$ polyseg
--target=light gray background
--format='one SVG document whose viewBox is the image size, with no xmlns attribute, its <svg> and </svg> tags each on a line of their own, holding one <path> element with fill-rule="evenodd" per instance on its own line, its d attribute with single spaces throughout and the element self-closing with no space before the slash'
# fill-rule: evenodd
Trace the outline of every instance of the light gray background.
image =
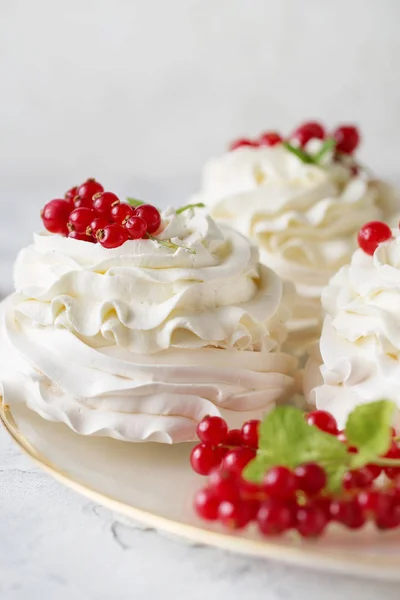
<svg viewBox="0 0 400 600">
<path fill-rule="evenodd" d="M 11 290 L 11 265 L 17 249 L 29 241 L 33 229 L 39 226 L 38 211 L 43 203 L 92 174 L 122 195 L 130 193 L 160 204 L 183 201 L 198 185 L 201 165 L 210 154 L 221 152 L 230 138 L 272 127 L 287 131 L 304 118 L 322 118 L 331 126 L 340 121 L 357 121 L 365 138 L 361 157 L 383 176 L 398 182 L 400 117 L 399 37 L 400 3 L 396 0 L 141 0 L 0 0 L 0 290 Z M 391 600 L 399 597 L 398 586 L 320 575 L 270 563 L 237 558 L 207 548 L 190 548 L 151 532 L 139 530 L 59 486 L 21 457 L 2 430 L 0 442 L 0 600 L 101 600 L 179 598 L 238 598 L 276 600 L 302 600 L 313 597 L 373 600 L 381 596 Z"/>
</svg>

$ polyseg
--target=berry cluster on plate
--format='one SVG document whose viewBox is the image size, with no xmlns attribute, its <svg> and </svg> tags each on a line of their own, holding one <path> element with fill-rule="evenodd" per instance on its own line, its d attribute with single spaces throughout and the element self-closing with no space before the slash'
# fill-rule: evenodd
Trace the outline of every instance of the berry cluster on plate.
<svg viewBox="0 0 400 600">
<path fill-rule="evenodd" d="M 151 236 L 159 230 L 161 223 L 160 213 L 156 207 L 132 199 L 128 202 L 122 202 L 113 192 L 105 191 L 102 185 L 94 179 L 90 178 L 80 185 L 72 188 L 66 192 L 64 198 L 53 199 L 45 205 L 41 212 L 41 216 L 45 227 L 49 232 L 92 243 L 99 243 L 106 248 L 115 248 L 120 246 L 129 239 L 140 239 Z"/>
<path fill-rule="evenodd" d="M 390 424 L 395 407 L 388 401 L 380 401 L 356 408 L 349 417 L 345 430 L 339 430 L 335 419 L 329 412 L 318 410 L 305 414 L 293 407 L 280 407 L 271 412 L 262 423 L 254 420 L 245 422 L 241 430 L 228 430 L 227 424 L 221 417 L 211 416 L 204 418 L 198 425 L 197 432 L 200 442 L 192 451 L 190 460 L 192 468 L 196 473 L 208 477 L 207 485 L 195 493 L 194 508 L 198 515 L 205 520 L 216 521 L 231 529 L 240 529 L 255 521 L 261 533 L 266 536 L 282 534 L 292 529 L 307 538 L 320 536 L 330 522 L 337 522 L 350 529 L 360 529 L 370 520 L 380 529 L 392 529 L 400 526 L 400 450 L 395 431 Z"/>
</svg>

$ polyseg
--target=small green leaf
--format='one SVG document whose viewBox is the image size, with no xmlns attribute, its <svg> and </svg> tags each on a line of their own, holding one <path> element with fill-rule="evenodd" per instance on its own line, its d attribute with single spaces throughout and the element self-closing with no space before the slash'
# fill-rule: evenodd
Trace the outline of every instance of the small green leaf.
<svg viewBox="0 0 400 600">
<path fill-rule="evenodd" d="M 184 206 L 179 208 L 176 210 L 176 214 L 180 214 L 185 211 L 192 208 L 205 208 L 205 204 L 203 203 L 195 203 L 191 204 L 188 204 Z"/>
<path fill-rule="evenodd" d="M 250 481 L 255 482 L 261 482 L 263 479 L 267 471 L 272 467 L 276 465 L 273 458 L 265 454 L 259 454 L 246 466 L 243 472 L 244 478 Z"/>
<path fill-rule="evenodd" d="M 396 407 L 394 403 L 384 400 L 379 401 L 373 402 L 357 406 L 348 417 L 345 430 L 347 440 L 349 444 L 358 448 L 358 454 L 353 455 L 352 464 L 353 468 L 361 466 L 371 460 L 386 453 L 389 448 L 391 440 L 391 427 L 393 415 Z"/>
<path fill-rule="evenodd" d="M 320 149 L 317 153 L 313 155 L 313 159 L 315 163 L 319 164 L 324 156 L 335 148 L 336 144 L 336 140 L 333 138 L 329 138 L 325 140 Z"/>
<path fill-rule="evenodd" d="M 147 233 L 146 235 L 148 239 L 150 239 L 165 247 L 175 250 L 182 249 L 186 250 L 188 253 L 192 254 L 196 254 L 196 251 L 192 248 L 191 248 L 184 246 L 179 245 L 174 243 L 170 240 L 159 239 L 152 235 Z"/>
<path fill-rule="evenodd" d="M 332 493 L 340 492 L 342 488 L 343 478 L 345 474 L 349 468 L 348 464 L 344 463 L 342 464 L 338 464 L 333 468 L 325 468 L 328 476 L 327 490 Z"/>
<path fill-rule="evenodd" d="M 315 162 L 313 157 L 302 149 L 292 145 L 288 142 L 283 140 L 282 145 L 282 146 L 295 155 L 303 162 L 307 164 L 311 164 Z"/>
<path fill-rule="evenodd" d="M 134 198 L 128 197 L 127 200 L 128 204 L 135 207 L 140 206 L 146 203 L 142 201 Z"/>
<path fill-rule="evenodd" d="M 275 409 L 267 415 L 260 427 L 259 449 L 256 458 L 248 464 L 244 472 L 244 477 L 251 481 L 260 482 L 268 469 L 276 464 L 293 468 L 306 462 L 316 462 L 326 469 L 330 487 L 335 488 L 342 479 L 342 474 L 348 467 L 349 455 L 345 446 L 335 437 L 307 424 L 304 418 L 304 413 L 299 409 L 289 406 L 282 406 Z"/>
</svg>

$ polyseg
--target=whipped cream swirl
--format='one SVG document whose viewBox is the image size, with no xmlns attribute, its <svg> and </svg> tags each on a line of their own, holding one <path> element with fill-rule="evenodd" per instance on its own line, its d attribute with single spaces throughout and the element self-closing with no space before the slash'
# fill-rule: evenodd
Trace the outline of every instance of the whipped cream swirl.
<svg viewBox="0 0 400 600">
<path fill-rule="evenodd" d="M 294 360 L 279 350 L 286 336 L 285 321 L 290 317 L 291 288 L 269 269 L 258 264 L 258 251 L 238 233 L 225 226 L 219 227 L 201 211 L 188 210 L 178 215 L 171 208 L 163 213 L 163 231 L 157 236 L 183 247 L 169 248 L 151 240 L 132 240 L 113 250 L 105 249 L 99 245 L 51 235 L 35 235 L 33 244 L 20 252 L 15 267 L 16 292 L 0 308 L 0 376 L 4 402 L 24 401 L 45 418 L 65 422 L 78 433 L 102 435 L 133 441 L 151 440 L 169 443 L 194 439 L 197 422 L 207 414 L 224 414 L 232 423 L 240 422 L 249 415 L 261 414 L 275 401 L 285 397 L 292 392 Z"/>
<path fill-rule="evenodd" d="M 280 276 L 295 282 L 298 294 L 294 316 L 289 329 L 300 334 L 305 338 L 319 334 L 321 317 L 320 294 L 330 277 L 342 266 L 348 262 L 355 247 L 355 234 L 365 222 L 382 218 L 400 207 L 392 189 L 380 182 L 371 180 L 364 176 L 352 177 L 350 168 L 334 162 L 332 154 L 326 154 L 323 167 L 305 163 L 281 145 L 271 147 L 241 148 L 210 161 L 205 165 L 202 190 L 194 199 L 208 205 L 214 218 L 228 224 L 251 238 L 259 245 L 261 261 L 273 268 Z M 320 140 L 311 140 L 314 153 Z"/>
<path fill-rule="evenodd" d="M 383 398 L 393 400 L 400 408 L 400 234 L 396 229 L 393 239 L 379 245 L 373 256 L 366 255 L 360 248 L 354 253 L 350 265 L 343 267 L 331 281 L 323 293 L 322 300 L 326 315 L 319 347 L 320 357 L 316 348 L 313 352 L 306 370 L 305 390 L 310 402 L 316 403 L 317 407 L 332 412 L 342 427 L 353 407 L 359 404 Z"/>
</svg>

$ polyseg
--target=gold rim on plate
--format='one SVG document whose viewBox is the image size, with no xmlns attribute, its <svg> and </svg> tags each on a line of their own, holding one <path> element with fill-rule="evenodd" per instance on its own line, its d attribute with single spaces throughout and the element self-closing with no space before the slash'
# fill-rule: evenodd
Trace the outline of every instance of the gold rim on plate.
<svg viewBox="0 0 400 600">
<path fill-rule="evenodd" d="M 135 507 L 94 489 L 60 469 L 37 450 L 20 431 L 9 406 L 3 403 L 0 396 L 0 419 L 7 431 L 22 451 L 47 473 L 71 489 L 95 502 L 103 505 L 115 512 L 120 513 L 144 524 L 187 539 L 193 542 L 212 546 L 246 555 L 262 557 L 307 567 L 351 574 L 361 574 L 376 578 L 391 579 L 400 579 L 400 551 L 397 558 L 385 556 L 358 556 L 341 549 L 336 552 L 328 552 L 322 549 L 317 542 L 299 540 L 298 545 L 285 546 L 266 540 L 251 539 L 232 534 L 215 531 L 176 521 Z M 384 570 L 379 572 L 378 567 Z"/>
</svg>

